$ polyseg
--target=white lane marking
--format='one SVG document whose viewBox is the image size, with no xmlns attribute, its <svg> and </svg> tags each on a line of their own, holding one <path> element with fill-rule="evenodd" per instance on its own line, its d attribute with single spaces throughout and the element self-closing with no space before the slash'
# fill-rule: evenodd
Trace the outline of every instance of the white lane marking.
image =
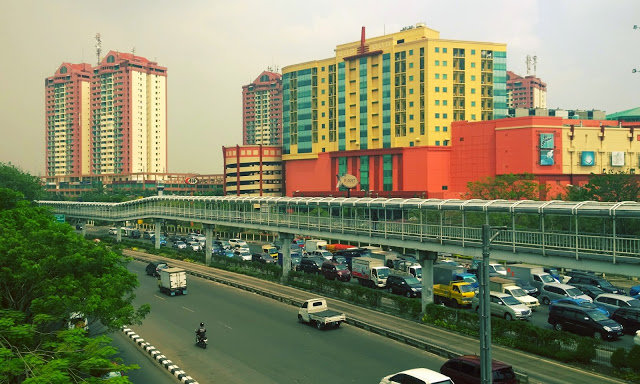
<svg viewBox="0 0 640 384">
<path fill-rule="evenodd" d="M 195 312 L 195 311 L 185 307 L 182 307 L 182 308 L 187 310 L 191 312 Z"/>
<path fill-rule="evenodd" d="M 231 329 L 233 328 L 229 326 L 220 322 L 217 323 L 229 329 Z"/>
<path fill-rule="evenodd" d="M 159 297 L 161 296 L 154 295 L 154 297 L 155 297 L 162 300 L 167 300 L 163 297 Z"/>
</svg>

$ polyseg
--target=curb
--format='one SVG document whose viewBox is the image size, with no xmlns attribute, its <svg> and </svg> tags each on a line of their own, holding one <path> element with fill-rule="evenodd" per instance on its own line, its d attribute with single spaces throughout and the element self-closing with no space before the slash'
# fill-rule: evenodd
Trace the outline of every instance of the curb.
<svg viewBox="0 0 640 384">
<path fill-rule="evenodd" d="M 123 327 L 122 331 L 153 358 L 179 380 L 183 383 L 188 384 L 200 384 L 190 376 L 189 376 L 170 360 L 165 357 L 161 352 L 151 345 L 129 328 Z"/>
</svg>

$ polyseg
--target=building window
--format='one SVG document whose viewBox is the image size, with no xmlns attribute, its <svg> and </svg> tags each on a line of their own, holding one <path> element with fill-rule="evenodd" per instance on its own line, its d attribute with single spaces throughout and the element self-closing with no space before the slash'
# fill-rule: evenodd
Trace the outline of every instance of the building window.
<svg viewBox="0 0 640 384">
<path fill-rule="evenodd" d="M 409 116 L 409 120 L 413 120 L 414 118 L 414 117 L 411 113 Z"/>
<path fill-rule="evenodd" d="M 445 66 L 447 66 L 447 61 L 443 61 L 443 66 L 447 67 Z"/>
<path fill-rule="evenodd" d="M 440 142 L 438 139 L 436 142 L 435 140 L 435 145 L 438 146 L 440 146 Z"/>
<path fill-rule="evenodd" d="M 443 106 L 447 106 L 447 100 L 443 100 Z"/>
<path fill-rule="evenodd" d="M 435 92 L 440 92 L 440 87 L 435 87 Z"/>
<path fill-rule="evenodd" d="M 445 46 L 443 49 L 443 53 L 447 53 L 447 49 Z"/>
<path fill-rule="evenodd" d="M 440 75 L 436 73 L 435 75 L 435 79 L 439 79 L 440 77 Z"/>
<path fill-rule="evenodd" d="M 435 113 L 435 117 L 436 119 L 440 118 L 440 113 Z"/>
<path fill-rule="evenodd" d="M 435 100 L 435 105 L 438 106 L 440 105 L 440 100 Z"/>
<path fill-rule="evenodd" d="M 475 94 L 475 90 L 476 92 L 475 88 L 471 88 L 471 94 Z"/>
<path fill-rule="evenodd" d="M 409 55 L 413 55 L 413 50 L 409 50 Z"/>
<path fill-rule="evenodd" d="M 444 146 L 448 146 L 449 142 L 449 140 L 444 140 L 443 143 Z"/>
<path fill-rule="evenodd" d="M 440 64 L 439 60 L 435 60 L 435 66 L 439 66 Z"/>
<path fill-rule="evenodd" d="M 471 75 L 471 81 L 475 81 L 476 80 L 476 76 L 475 75 Z"/>
<path fill-rule="evenodd" d="M 447 113 L 443 113 L 443 119 L 447 119 L 448 117 Z"/>
<path fill-rule="evenodd" d="M 409 81 L 413 81 L 414 79 L 413 75 L 410 75 L 409 77 Z"/>
<path fill-rule="evenodd" d="M 475 63 L 472 62 L 471 64 L 471 68 L 475 68 Z"/>
<path fill-rule="evenodd" d="M 475 55 L 475 49 L 472 49 L 471 52 L 472 55 Z"/>
<path fill-rule="evenodd" d="M 443 80 L 447 80 L 447 74 L 443 74 Z"/>
<path fill-rule="evenodd" d="M 443 87 L 443 93 L 446 93 L 447 91 L 447 87 Z"/>
<path fill-rule="evenodd" d="M 474 121 L 476 120 L 476 115 L 475 114 L 471 114 L 471 120 L 475 120 Z"/>
<path fill-rule="evenodd" d="M 439 47 L 435 47 L 435 52 L 438 53 L 439 53 Z"/>
<path fill-rule="evenodd" d="M 414 89 L 413 91 L 412 87 L 410 90 L 409 88 L 409 94 L 413 94 Z"/>
<path fill-rule="evenodd" d="M 412 100 L 410 103 L 409 101 L 409 106 L 412 107 L 414 106 L 414 102 Z"/>
<path fill-rule="evenodd" d="M 413 133 L 414 132 L 414 128 L 412 127 L 410 127 L 409 130 L 410 133 Z"/>
<path fill-rule="evenodd" d="M 322 107 L 323 106 L 325 105 L 325 101 L 323 100 L 321 103 Z"/>
<path fill-rule="evenodd" d="M 409 63 L 409 68 L 413 68 L 413 63 Z"/>
<path fill-rule="evenodd" d="M 439 132 L 440 130 L 440 126 L 435 126 L 435 132 Z"/>
<path fill-rule="evenodd" d="M 471 106 L 474 107 L 476 106 L 476 102 L 475 101 L 471 101 Z"/>
<path fill-rule="evenodd" d="M 325 83 L 325 78 L 321 78 L 321 83 Z"/>
</svg>

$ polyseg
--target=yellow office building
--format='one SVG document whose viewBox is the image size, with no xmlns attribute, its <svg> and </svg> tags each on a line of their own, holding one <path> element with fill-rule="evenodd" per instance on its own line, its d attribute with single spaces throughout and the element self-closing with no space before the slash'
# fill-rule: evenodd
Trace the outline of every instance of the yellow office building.
<svg viewBox="0 0 640 384">
<path fill-rule="evenodd" d="M 283 70 L 283 160 L 316 159 L 319 152 L 358 151 L 363 155 L 379 149 L 424 146 L 451 146 L 451 122 L 456 121 L 477 121 L 501 118 L 507 115 L 506 94 L 506 44 L 440 39 L 440 33 L 420 24 L 396 33 L 365 39 L 364 27 L 360 41 L 338 45 L 335 50 L 335 57 L 287 66 Z M 347 169 L 346 160 L 339 162 L 338 169 L 342 175 Z"/>
</svg>

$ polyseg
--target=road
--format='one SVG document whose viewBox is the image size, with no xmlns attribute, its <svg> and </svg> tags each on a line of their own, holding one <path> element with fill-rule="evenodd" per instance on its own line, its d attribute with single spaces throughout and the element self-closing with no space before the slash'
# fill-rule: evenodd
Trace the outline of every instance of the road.
<svg viewBox="0 0 640 384">
<path fill-rule="evenodd" d="M 113 339 L 111 345 L 118 349 L 119 353 L 115 357 L 122 358 L 124 364 L 129 365 L 136 364 L 141 368 L 123 373 L 124 376 L 128 376 L 130 382 L 136 384 L 144 384 L 148 383 L 161 384 L 174 384 L 179 382 L 175 377 L 157 363 L 145 352 L 122 332 L 115 332 L 107 336 Z"/>
<path fill-rule="evenodd" d="M 152 310 L 142 326 L 130 327 L 157 348 L 188 374 L 201 383 L 287 383 L 304 384 L 327 383 L 362 383 L 379 382 L 381 377 L 399 371 L 416 367 L 424 367 L 437 370 L 445 360 L 417 349 L 347 325 L 338 329 L 319 331 L 313 327 L 297 323 L 297 311 L 294 307 L 254 294 L 192 276 L 188 276 L 188 295 L 169 297 L 158 292 L 155 279 L 144 274 L 145 263 L 133 261 L 129 268 L 139 276 L 141 284 L 137 292 L 136 304 L 151 303 Z M 210 347 L 204 350 L 194 345 L 194 329 L 204 320 Z"/>
</svg>

